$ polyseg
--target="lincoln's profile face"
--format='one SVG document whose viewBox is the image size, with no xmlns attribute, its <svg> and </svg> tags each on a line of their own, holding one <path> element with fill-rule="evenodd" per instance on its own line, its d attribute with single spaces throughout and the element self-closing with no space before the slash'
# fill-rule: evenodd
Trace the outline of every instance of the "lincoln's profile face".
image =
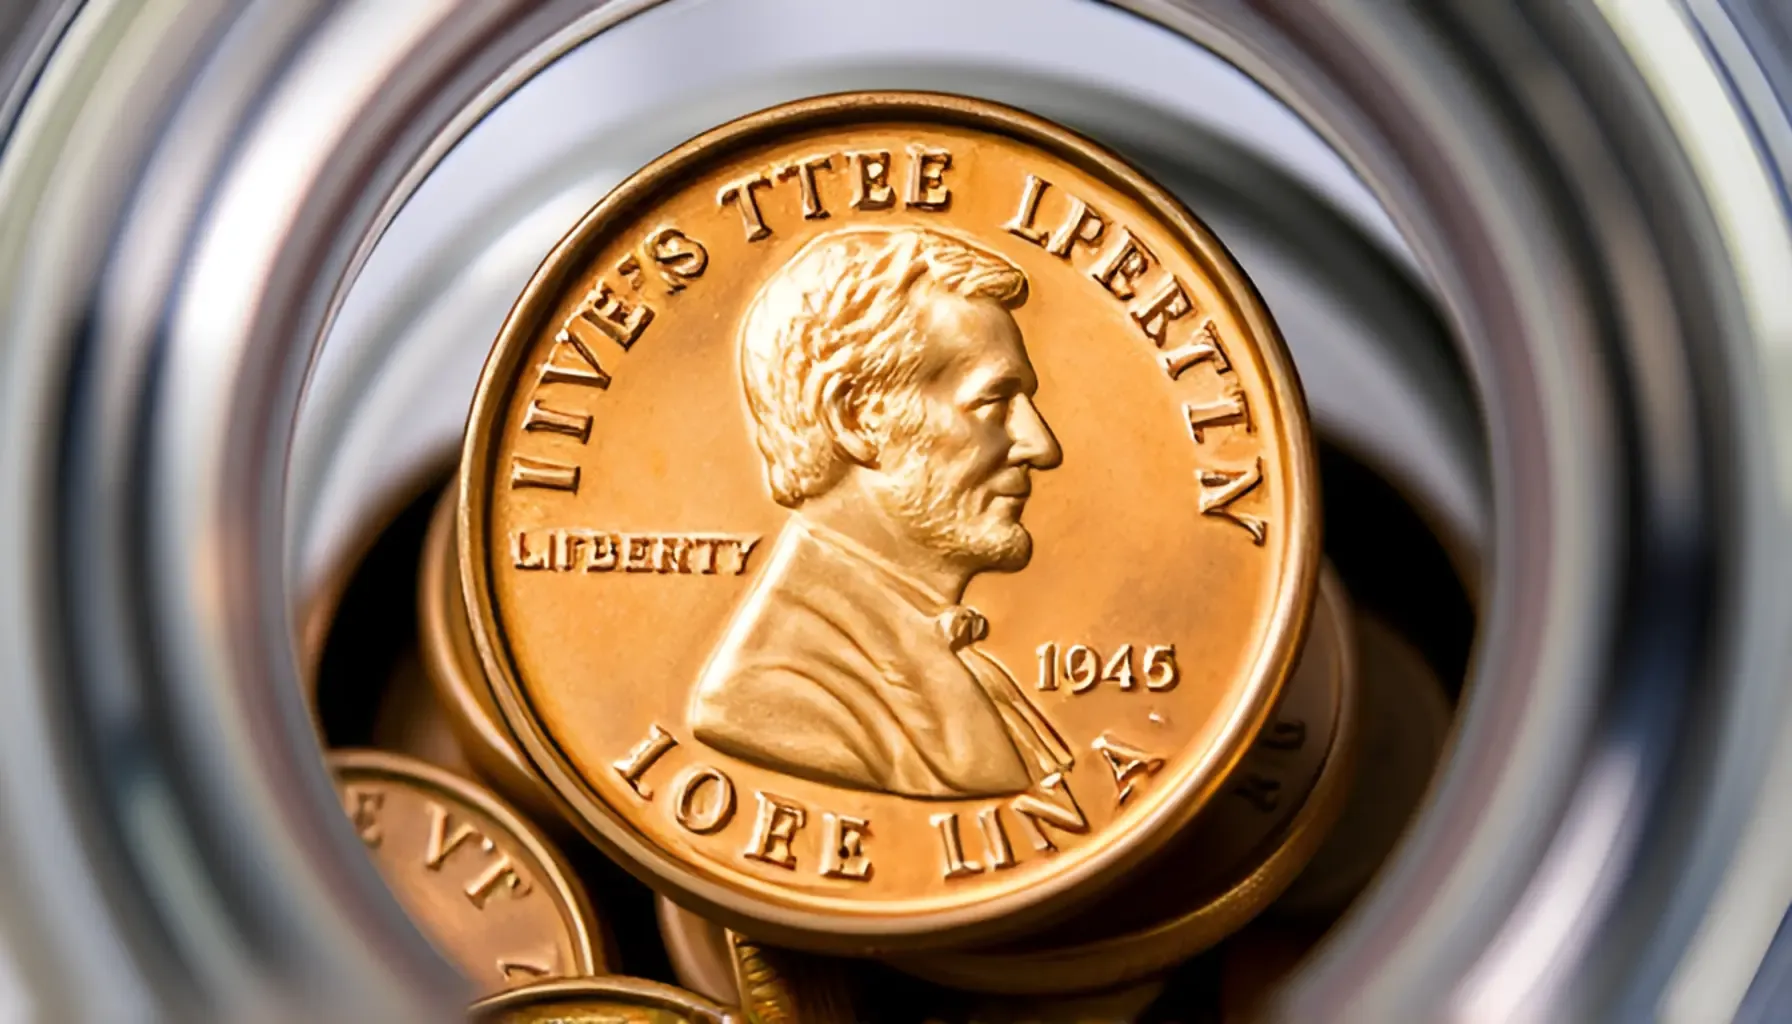
<svg viewBox="0 0 1792 1024">
<path fill-rule="evenodd" d="M 1011 794 L 1070 766 L 1072 753 L 1002 665 L 976 645 L 989 629 L 982 615 L 960 605 L 969 579 L 984 571 L 1019 571 L 1030 561 L 1033 540 L 1020 522 L 1035 471 L 1059 464 L 1059 445 L 1033 401 L 1038 382 L 1011 310 L 1026 300 L 1027 280 L 1018 267 L 995 253 L 943 232 L 912 228 L 843 229 L 815 237 L 772 274 L 749 307 L 740 330 L 742 389 L 771 497 L 794 512 L 712 656 L 692 698 L 692 734 L 714 748 L 762 766 L 834 784 L 924 798 Z"/>
<path fill-rule="evenodd" d="M 864 465 L 866 487 L 892 524 L 968 572 L 1023 569 L 1031 555 L 1031 538 L 1019 520 L 1031 490 L 1030 469 L 1049 469 L 1061 459 L 1057 442 L 1032 399 L 1038 384 L 1013 316 L 994 299 L 968 299 L 948 293 L 925 296 L 917 317 L 920 377 L 884 399 L 893 406 L 908 406 L 911 419 L 874 449 Z"/>
<path fill-rule="evenodd" d="M 791 259 L 758 295 L 743 330 L 743 382 L 774 498 L 871 546 L 956 599 L 976 572 L 1019 570 L 1030 560 L 1031 539 L 1019 520 L 1031 488 L 1030 471 L 1057 465 L 1060 448 L 1034 402 L 1037 380 L 1010 308 L 1025 300 L 1026 278 L 1009 262 L 968 242 L 923 229 L 866 229 L 821 236 Z"/>
</svg>

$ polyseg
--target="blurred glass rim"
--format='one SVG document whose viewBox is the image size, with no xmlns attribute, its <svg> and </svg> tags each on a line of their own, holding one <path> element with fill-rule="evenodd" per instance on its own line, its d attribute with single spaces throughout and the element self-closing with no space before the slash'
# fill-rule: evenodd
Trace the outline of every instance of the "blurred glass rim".
<svg viewBox="0 0 1792 1024">
<path fill-rule="evenodd" d="M 1784 693 L 1791 396 L 1785 395 L 1792 250 L 1784 200 L 1761 139 L 1783 138 L 1785 111 L 1737 101 L 1740 54 L 1709 45 L 1725 9 L 1709 2 L 1446 4 L 1425 13 L 1345 0 L 1320 8 L 1140 0 L 1120 5 L 1220 52 L 1312 122 L 1382 199 L 1435 287 L 1486 409 L 1495 499 L 1481 642 L 1456 751 L 1411 842 L 1289 995 L 1289 1011 L 1344 1008 L 1379 1018 L 1632 1007 L 1695 1020 L 1736 1006 L 1786 904 L 1792 858 L 1769 801 L 1792 769 Z M 132 977 L 162 997 L 189 980 L 215 1005 L 422 1006 L 441 969 L 383 894 L 335 811 L 294 682 L 278 519 L 284 451 L 303 371 L 345 283 L 400 203 L 480 113 L 555 55 L 650 4 L 455 6 L 255 4 L 237 18 L 220 4 L 93 4 L 77 17 L 20 117 L 0 170 L 0 304 L 12 310 L 0 359 L 0 557 L 22 569 L 0 581 L 0 710 L 16 735 L 0 749 L 0 801 L 10 855 L 51 875 L 0 892 L 12 937 L 52 1006 L 128 1005 Z M 84 992 L 56 966 L 98 960 L 113 970 Z"/>
</svg>

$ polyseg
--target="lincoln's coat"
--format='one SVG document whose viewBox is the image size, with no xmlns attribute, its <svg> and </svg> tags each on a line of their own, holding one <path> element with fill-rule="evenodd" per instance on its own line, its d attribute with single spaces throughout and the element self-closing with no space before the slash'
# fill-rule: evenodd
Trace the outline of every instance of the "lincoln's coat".
<svg viewBox="0 0 1792 1024">
<path fill-rule="evenodd" d="M 983 622 L 974 612 L 949 604 L 874 553 L 797 515 L 789 522 L 703 673 L 689 711 L 695 737 L 716 749 L 764 767 L 835 784 L 917 797 L 952 798 L 1001 795 L 1026 790 L 1033 780 L 1071 765 L 1069 749 L 998 662 L 975 647 Z"/>
</svg>

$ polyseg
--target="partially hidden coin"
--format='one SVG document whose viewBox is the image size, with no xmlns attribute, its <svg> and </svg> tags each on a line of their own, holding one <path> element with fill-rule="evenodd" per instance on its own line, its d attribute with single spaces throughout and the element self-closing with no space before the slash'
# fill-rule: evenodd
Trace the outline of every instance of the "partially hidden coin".
<svg viewBox="0 0 1792 1024">
<path fill-rule="evenodd" d="M 468 1015 L 472 1024 L 747 1024 L 746 1019 L 725 1007 L 696 994 L 664 984 L 636 978 L 613 976 L 541 982 L 494 995 L 474 1003 Z"/>
<path fill-rule="evenodd" d="M 688 905 L 765 941 L 848 952 L 953 946 L 1027 931 L 1110 890 L 1227 787 L 1227 773 L 1270 718 L 1311 610 L 1319 558 L 1313 448 L 1297 378 L 1267 310 L 1220 242 L 1173 198 L 1097 145 L 1013 108 L 944 95 L 877 93 L 817 98 L 753 115 L 693 140 L 637 173 L 598 204 L 549 255 L 508 317 L 481 379 L 464 452 L 461 559 L 476 637 L 502 714 L 532 764 L 600 845 Z"/>
<path fill-rule="evenodd" d="M 579 882 L 547 839 L 502 800 L 473 783 L 416 760 L 384 751 L 342 751 L 330 754 L 330 763 L 346 813 L 397 899 L 425 935 L 485 993 L 545 979 L 588 975 L 606 970 L 604 927 Z"/>
<path fill-rule="evenodd" d="M 976 991 L 1043 995 L 1091 992 L 1159 975 L 1238 931 L 1272 903 L 1308 863 L 1338 817 L 1354 768 L 1358 710 L 1350 606 L 1336 575 L 1328 570 L 1323 576 L 1318 610 L 1294 675 L 1273 720 L 1227 781 L 1227 790 L 1164 855 L 1100 905 L 1037 938 L 998 948 L 915 954 L 891 960 L 900 969 L 939 983 Z"/>
<path fill-rule="evenodd" d="M 727 1004 L 739 1001 L 728 929 L 686 909 L 662 895 L 656 897 L 656 915 L 663 943 L 678 983 L 694 991 Z"/>
<path fill-rule="evenodd" d="M 401 653 L 376 706 L 369 739 L 371 747 L 413 757 L 459 775 L 468 775 L 473 770 L 457 732 L 424 667 L 418 650 L 408 649 Z"/>
<path fill-rule="evenodd" d="M 724 1003 L 741 1006 L 752 1021 L 801 1021 L 807 1024 L 852 1024 L 855 1019 L 851 982 L 845 965 L 837 959 L 818 954 L 765 946 L 676 905 L 664 896 L 658 896 L 656 911 L 664 944 L 680 984 Z"/>
<path fill-rule="evenodd" d="M 1362 709 L 1358 763 L 1339 821 L 1311 862 L 1272 908 L 1277 914 L 1321 916 L 1341 912 L 1365 886 L 1393 850 L 1424 797 L 1450 732 L 1451 708 L 1442 683 L 1423 655 L 1393 628 L 1369 613 L 1359 613 L 1356 619 L 1356 645 Z"/>
<path fill-rule="evenodd" d="M 557 822 L 559 813 L 538 774 L 526 761 L 500 715 L 471 631 L 457 562 L 456 521 L 459 488 L 450 486 L 439 500 L 425 537 L 418 582 L 418 619 L 424 668 L 433 685 L 439 708 L 477 772 L 503 796 L 528 812 L 532 819 L 543 823 Z"/>
<path fill-rule="evenodd" d="M 841 964 L 823 955 L 765 945 L 732 930 L 726 932 L 741 1006 L 751 1022 L 803 1022 L 807 1024 L 854 1024 L 856 1019 L 850 982 Z"/>
</svg>

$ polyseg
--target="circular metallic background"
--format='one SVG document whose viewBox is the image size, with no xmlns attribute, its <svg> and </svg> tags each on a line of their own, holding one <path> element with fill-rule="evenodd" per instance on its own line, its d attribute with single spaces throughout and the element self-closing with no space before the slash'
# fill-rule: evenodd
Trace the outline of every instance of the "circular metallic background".
<svg viewBox="0 0 1792 1024">
<path fill-rule="evenodd" d="M 40 1017 L 395 1019 L 455 1012 L 462 992 L 377 882 L 334 804 L 296 678 L 295 638 L 358 536 L 444 464 L 496 323 L 549 241 L 625 173 L 699 130 L 784 99 L 852 88 L 931 88 L 985 96 L 1058 120 L 1132 156 L 1212 222 L 1259 284 L 1290 339 L 1322 435 L 1397 482 L 1424 511 L 1477 591 L 1478 632 L 1455 741 L 1418 821 L 1374 886 L 1281 997 L 1291 1017 L 1720 1019 L 1737 1012 L 1792 894 L 1792 823 L 1772 802 L 1792 779 L 1787 623 L 1792 612 L 1792 222 L 1787 19 L 1766 0 L 1527 0 L 1396 5 L 1367 0 L 911 0 L 901 5 L 785 0 L 479 2 L 92 0 L 24 12 L 0 94 L 0 842 L 5 939 Z"/>
</svg>

